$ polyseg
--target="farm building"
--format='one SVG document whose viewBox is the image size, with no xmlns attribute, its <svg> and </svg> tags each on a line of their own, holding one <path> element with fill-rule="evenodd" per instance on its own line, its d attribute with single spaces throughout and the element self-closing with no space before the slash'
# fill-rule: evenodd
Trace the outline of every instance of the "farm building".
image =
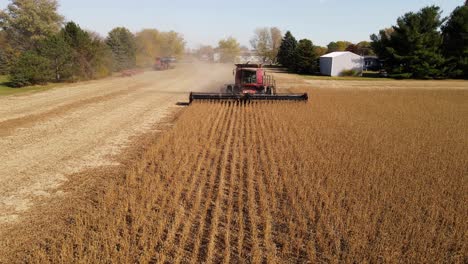
<svg viewBox="0 0 468 264">
<path fill-rule="evenodd" d="M 362 72 L 364 65 L 364 61 L 363 57 L 348 51 L 342 52 L 334 52 L 324 55 L 320 57 L 320 71 L 322 75 L 333 76 L 340 76 L 344 70 L 354 70 L 358 72 Z"/>
</svg>

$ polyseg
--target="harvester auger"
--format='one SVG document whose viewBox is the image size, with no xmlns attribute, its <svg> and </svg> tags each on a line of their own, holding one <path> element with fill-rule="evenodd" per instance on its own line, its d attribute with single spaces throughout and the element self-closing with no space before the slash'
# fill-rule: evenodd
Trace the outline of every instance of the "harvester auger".
<svg viewBox="0 0 468 264">
<path fill-rule="evenodd" d="M 294 94 L 286 93 L 280 94 L 276 92 L 276 82 L 272 75 L 267 75 L 261 64 L 236 64 L 235 75 L 235 83 L 227 85 L 222 88 L 222 92 L 218 93 L 206 93 L 192 92 L 189 99 L 190 103 L 197 100 L 220 101 L 283 101 L 287 100 L 292 101 L 308 101 L 308 93 L 298 94 Z"/>
</svg>

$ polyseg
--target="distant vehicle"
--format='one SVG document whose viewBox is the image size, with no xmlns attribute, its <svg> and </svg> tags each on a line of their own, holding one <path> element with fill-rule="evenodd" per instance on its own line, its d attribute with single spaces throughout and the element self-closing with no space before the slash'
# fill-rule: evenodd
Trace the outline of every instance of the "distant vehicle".
<svg viewBox="0 0 468 264">
<path fill-rule="evenodd" d="M 154 70 L 161 71 L 171 69 L 171 63 L 177 62 L 176 61 L 176 59 L 172 57 L 162 57 L 164 58 L 157 57 L 155 61 L 154 67 L 153 65 Z"/>
<path fill-rule="evenodd" d="M 388 74 L 386 70 L 382 69 L 379 71 L 379 77 L 385 77 L 383 78 L 388 77 Z"/>
</svg>

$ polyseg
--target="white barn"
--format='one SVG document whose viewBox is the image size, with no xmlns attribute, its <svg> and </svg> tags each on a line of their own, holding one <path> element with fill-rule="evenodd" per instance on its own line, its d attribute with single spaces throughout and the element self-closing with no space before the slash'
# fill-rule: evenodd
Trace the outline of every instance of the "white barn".
<svg viewBox="0 0 468 264">
<path fill-rule="evenodd" d="M 341 52 L 334 52 L 324 55 L 320 57 L 320 71 L 322 75 L 333 76 L 340 76 L 344 70 L 354 70 L 358 72 L 362 72 L 364 65 L 364 58 L 354 53 L 347 51 Z"/>
</svg>

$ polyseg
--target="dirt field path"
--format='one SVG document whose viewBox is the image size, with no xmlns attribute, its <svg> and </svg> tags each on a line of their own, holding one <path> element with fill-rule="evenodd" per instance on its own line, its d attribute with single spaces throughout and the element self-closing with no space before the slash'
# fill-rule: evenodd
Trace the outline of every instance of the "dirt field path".
<svg viewBox="0 0 468 264">
<path fill-rule="evenodd" d="M 61 194 L 54 191 L 61 184 L 66 181 L 68 176 L 79 171 L 102 165 L 112 164 L 112 155 L 116 155 L 125 146 L 131 143 L 131 138 L 149 130 L 180 102 L 188 101 L 188 91 L 205 91 L 217 88 L 230 79 L 231 68 L 217 65 L 179 65 L 176 69 L 164 72 L 148 72 L 128 78 L 114 78 L 77 84 L 44 92 L 20 96 L 0 97 L 0 226 L 4 223 L 15 221 L 21 213 L 31 207 L 36 199 Z"/>
</svg>

